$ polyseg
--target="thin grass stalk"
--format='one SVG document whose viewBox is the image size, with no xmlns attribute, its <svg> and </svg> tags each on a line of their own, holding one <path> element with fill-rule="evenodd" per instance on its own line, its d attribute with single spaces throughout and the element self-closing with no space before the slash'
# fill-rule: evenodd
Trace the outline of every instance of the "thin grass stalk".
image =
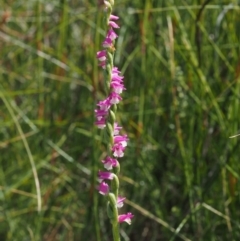
<svg viewBox="0 0 240 241">
<path fill-rule="evenodd" d="M 95 129 L 93 125 L 92 138 L 92 159 L 91 157 L 92 163 L 92 171 L 91 176 L 92 176 L 91 180 L 93 188 L 95 191 L 97 185 L 96 183 L 98 171 L 99 152 L 95 138 L 97 134 L 96 127 Z M 93 217 L 96 241 L 100 241 L 101 239 L 100 227 L 99 220 L 99 198 L 98 193 L 94 191 L 93 194 Z M 98 68 L 98 62 L 96 58 L 94 58 L 93 63 L 93 72 L 92 83 L 93 89 L 92 96 L 94 101 L 93 104 L 94 102 L 93 110 L 96 105 L 97 101 L 98 84 L 97 86 Z M 100 41 L 100 36 L 98 31 L 95 31 L 94 46 L 92 56 L 96 57 L 95 56 L 96 51 L 97 52 Z M 99 29 L 101 24 L 101 18 L 102 14 L 98 11 L 97 10 L 96 17 L 96 29 Z M 91 122 L 94 123 L 94 117 Z"/>
<path fill-rule="evenodd" d="M 17 118 L 14 113 L 12 108 L 9 102 L 5 97 L 3 94 L 3 88 L 1 84 L 0 86 L 1 90 L 0 91 L 0 98 L 2 99 L 14 122 L 20 135 L 26 151 L 30 162 L 34 179 L 36 189 L 37 197 L 37 208 L 38 212 L 41 212 L 42 206 L 41 193 L 40 184 L 36 167 L 34 159 L 27 141 L 22 129 Z"/>
<path fill-rule="evenodd" d="M 196 220 L 194 212 L 194 207 L 193 192 L 192 188 L 193 182 L 192 172 L 192 168 L 190 160 L 190 157 L 185 147 L 183 137 L 181 123 L 179 116 L 177 104 L 177 99 L 175 87 L 172 83 L 172 85 L 173 103 L 175 115 L 174 120 L 175 118 L 176 134 L 177 138 L 179 147 L 183 162 L 185 179 L 186 181 L 186 189 L 188 193 L 189 200 L 190 206 L 192 223 L 196 226 Z M 171 82 L 173 83 L 176 78 L 175 70 L 174 49 L 174 39 L 172 23 L 170 18 L 168 17 L 167 19 L 169 31 L 169 46 L 170 50 L 169 57 L 170 55 L 169 62 L 171 74 Z"/>
<path fill-rule="evenodd" d="M 175 6 L 174 13 L 176 18 L 178 22 L 181 33 L 181 38 L 184 45 L 189 54 L 190 57 L 189 60 L 193 67 L 202 84 L 205 91 L 209 96 L 214 107 L 219 120 L 220 125 L 222 129 L 225 129 L 226 125 L 225 127 L 224 117 L 222 112 L 216 100 L 208 83 L 204 74 L 200 68 L 199 69 L 197 59 L 192 49 L 192 47 L 188 39 L 188 36 L 181 19 L 178 9 Z"/>
<path fill-rule="evenodd" d="M 37 59 L 37 68 L 36 77 L 38 82 L 38 86 L 39 92 L 40 93 L 39 96 L 39 107 L 38 111 L 39 117 L 40 119 L 44 119 L 44 95 L 45 94 L 40 91 L 44 88 L 44 84 L 43 71 L 43 58 L 41 58 L 38 54 Z M 36 15 L 37 20 L 36 47 L 37 51 L 42 51 L 42 46 L 43 32 L 42 27 L 43 29 L 42 22 L 42 4 L 40 0 L 38 0 L 37 2 L 36 9 L 37 7 L 36 11 L 37 17 Z"/>
</svg>

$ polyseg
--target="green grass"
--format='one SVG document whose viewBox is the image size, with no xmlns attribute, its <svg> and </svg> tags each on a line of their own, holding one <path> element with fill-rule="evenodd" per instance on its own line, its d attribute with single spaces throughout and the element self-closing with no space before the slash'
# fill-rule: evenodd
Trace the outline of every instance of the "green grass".
<svg viewBox="0 0 240 241">
<path fill-rule="evenodd" d="M 124 74 L 126 87 L 117 117 L 131 141 L 121 162 L 120 193 L 128 198 L 122 212 L 130 211 L 135 215 L 132 225 L 121 224 L 122 241 L 172 241 L 185 240 L 214 241 L 239 240 L 240 232 L 239 137 L 228 139 L 239 132 L 240 112 L 240 1 L 211 1 L 202 9 L 204 1 L 156 1 L 145 1 L 115 0 L 114 13 L 120 16 L 115 63 Z M 16 0 L 0 2 L 0 145 L 0 241 L 47 241 L 64 240 L 111 241 L 111 226 L 106 216 L 105 199 L 96 192 L 96 174 L 106 153 L 101 141 L 102 133 L 94 127 L 94 109 L 97 101 L 104 97 L 103 71 L 97 66 L 96 51 L 100 50 L 104 34 L 102 21 L 103 13 L 99 6 L 100 1 L 55 0 L 51 1 Z"/>
</svg>

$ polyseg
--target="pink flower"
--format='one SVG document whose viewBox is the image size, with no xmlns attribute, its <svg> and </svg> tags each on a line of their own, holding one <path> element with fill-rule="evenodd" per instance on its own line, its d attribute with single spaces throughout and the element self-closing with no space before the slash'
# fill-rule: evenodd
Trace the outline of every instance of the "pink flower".
<svg viewBox="0 0 240 241">
<path fill-rule="evenodd" d="M 97 57 L 99 61 L 106 61 L 106 50 L 102 50 L 97 52 Z"/>
<path fill-rule="evenodd" d="M 101 162 L 105 165 L 104 166 L 107 170 L 111 170 L 113 167 L 117 166 L 118 162 L 117 160 L 110 157 L 107 157 L 106 159 Z"/>
<path fill-rule="evenodd" d="M 117 207 L 120 208 L 123 206 L 124 200 L 127 198 L 118 196 L 117 201 Z"/>
<path fill-rule="evenodd" d="M 124 136 L 119 135 L 115 135 L 114 138 L 114 144 L 112 150 L 113 152 L 113 156 L 118 157 L 123 157 L 124 155 L 125 147 L 127 146 L 127 142 L 128 140 L 127 135 L 122 135 Z"/>
<path fill-rule="evenodd" d="M 124 89 L 125 91 L 125 88 L 123 84 L 122 85 L 124 77 L 125 76 L 120 76 L 120 74 L 119 76 L 120 72 L 115 66 L 112 71 L 111 82 L 111 84 L 110 85 L 114 92 L 118 94 L 121 94 Z"/>
<path fill-rule="evenodd" d="M 101 109 L 97 109 L 95 110 L 95 114 L 97 121 L 95 123 L 97 127 L 101 129 L 105 128 L 106 124 L 105 122 L 108 115 L 108 111 L 111 105 L 110 102 L 110 101 L 108 98 L 102 101 L 98 101 L 100 102 L 96 105 Z"/>
<path fill-rule="evenodd" d="M 115 122 L 114 125 L 114 134 L 113 132 L 114 136 L 119 134 L 119 131 L 123 128 L 117 125 L 119 124 Z"/>
<path fill-rule="evenodd" d="M 120 28 L 118 24 L 117 24 L 113 21 L 109 21 L 109 26 L 111 26 L 113 28 Z"/>
<path fill-rule="evenodd" d="M 121 72 L 117 72 L 113 71 L 112 72 L 111 80 L 114 81 L 116 81 L 120 83 L 122 83 L 124 78 L 124 76 L 120 76 L 119 73 Z"/>
<path fill-rule="evenodd" d="M 95 113 L 97 120 L 101 120 L 101 119 L 106 117 L 108 115 L 108 111 L 104 110 L 100 110 L 102 109 L 98 110 L 95 110 Z"/>
<path fill-rule="evenodd" d="M 99 193 L 103 195 L 107 195 L 109 191 L 109 187 L 107 183 L 103 182 L 102 181 L 98 187 Z"/>
<path fill-rule="evenodd" d="M 110 40 L 114 40 L 119 36 L 111 29 L 110 29 L 107 34 L 107 38 L 112 39 Z"/>
<path fill-rule="evenodd" d="M 114 15 L 111 14 L 109 19 L 112 20 L 118 20 L 120 18 L 118 16 Z"/>
<path fill-rule="evenodd" d="M 99 106 L 100 110 L 108 111 L 111 106 L 109 98 L 104 99 L 106 100 L 100 101 L 98 102 L 97 106 Z"/>
<path fill-rule="evenodd" d="M 116 94 L 121 94 L 124 89 L 125 91 L 125 89 L 124 85 L 119 83 L 120 82 L 114 81 L 112 81 L 110 85 L 113 90 L 113 92 L 118 93 Z"/>
<path fill-rule="evenodd" d="M 111 94 L 110 92 L 109 99 L 111 104 L 117 104 L 121 101 L 119 100 L 122 100 L 121 96 L 117 93 L 113 92 Z"/>
<path fill-rule="evenodd" d="M 109 23 L 109 27 L 110 26 L 113 28 L 119 28 L 119 25 L 114 22 L 114 21 L 119 19 L 119 17 L 115 15 L 110 15 L 109 21 L 110 19 Z"/>
<path fill-rule="evenodd" d="M 95 110 L 95 113 L 97 121 L 95 123 L 96 126 L 101 129 L 105 128 L 106 124 L 105 122 L 108 115 L 108 111 L 111 106 L 110 99 L 108 98 L 104 99 L 106 100 L 100 101 L 99 101 L 97 105 L 100 109 Z"/>
<path fill-rule="evenodd" d="M 103 117 L 101 120 L 97 120 L 95 123 L 96 126 L 100 129 L 102 129 L 106 127 L 105 119 Z"/>
<path fill-rule="evenodd" d="M 119 157 L 119 158 L 124 156 L 124 153 L 125 147 L 122 146 L 121 143 L 118 143 L 114 145 L 112 149 L 113 153 L 114 158 L 115 157 Z"/>
<path fill-rule="evenodd" d="M 113 180 L 114 176 L 114 174 L 110 172 L 106 172 L 100 171 L 98 172 L 98 176 L 100 180 L 100 181 L 105 180 Z"/>
<path fill-rule="evenodd" d="M 119 135 L 115 135 L 117 136 L 114 136 L 114 146 L 115 144 L 119 144 L 119 143 L 124 147 L 128 146 L 127 145 L 127 141 L 128 141 L 127 135 L 122 135 L 124 136 Z"/>
<path fill-rule="evenodd" d="M 123 81 L 124 77 L 119 75 L 115 73 L 112 73 L 111 78 L 111 80 L 112 82 L 123 83 Z"/>
<path fill-rule="evenodd" d="M 123 214 L 118 216 L 118 221 L 119 223 L 126 222 L 129 224 L 131 224 L 131 219 L 135 216 L 131 214 L 133 213 L 126 213 L 128 214 Z"/>
<path fill-rule="evenodd" d="M 112 40 L 110 38 L 106 37 L 102 44 L 102 45 L 104 48 L 108 48 L 112 46 Z"/>
<path fill-rule="evenodd" d="M 118 67 L 113 67 L 112 73 L 121 73 L 118 69 Z"/>
<path fill-rule="evenodd" d="M 106 69 L 106 61 L 103 61 L 99 63 L 99 66 L 103 68 L 104 69 Z"/>
</svg>

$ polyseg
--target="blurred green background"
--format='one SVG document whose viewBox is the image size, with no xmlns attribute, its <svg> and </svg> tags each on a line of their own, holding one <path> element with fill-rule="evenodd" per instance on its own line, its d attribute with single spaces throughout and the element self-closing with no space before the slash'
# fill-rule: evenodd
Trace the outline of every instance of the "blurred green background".
<svg viewBox="0 0 240 241">
<path fill-rule="evenodd" d="M 228 139 L 239 132 L 240 106 L 240 2 L 236 0 L 229 1 L 205 0 L 178 0 L 174 1 L 148 0 L 115 0 L 114 14 L 120 16 L 115 62 L 125 77 L 126 90 L 123 95 L 123 102 L 119 105 L 118 120 L 131 140 L 124 157 L 121 161 L 120 194 L 128 198 L 121 212 L 131 212 L 135 215 L 132 225 L 121 224 L 121 236 L 124 241 L 192 240 L 213 241 L 240 240 L 240 188 L 239 184 L 240 158 L 239 137 Z M 84 0 L 25 0 L 4 0 L 0 4 L 0 164 L 0 241 L 53 241 L 58 240 L 75 241 L 112 241 L 111 226 L 107 217 L 104 197 L 100 196 L 96 190 L 96 172 L 102 168 L 101 161 L 107 153 L 101 142 L 102 132 L 94 127 L 94 111 L 97 101 L 104 99 L 104 82 L 102 69 L 98 67 L 96 55 L 104 38 L 102 1 Z"/>
</svg>

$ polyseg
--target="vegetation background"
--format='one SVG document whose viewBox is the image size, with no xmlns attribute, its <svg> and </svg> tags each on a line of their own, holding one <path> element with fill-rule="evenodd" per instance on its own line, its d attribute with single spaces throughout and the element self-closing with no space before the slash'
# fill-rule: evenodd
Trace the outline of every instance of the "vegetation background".
<svg viewBox="0 0 240 241">
<path fill-rule="evenodd" d="M 118 118 L 131 140 L 121 164 L 120 193 L 128 198 L 122 212 L 130 211 L 135 215 L 132 225 L 121 224 L 122 241 L 196 240 L 209 241 L 240 240 L 240 187 L 239 182 L 240 164 L 239 160 L 240 154 L 239 138 L 228 139 L 239 132 L 240 104 L 240 2 L 236 0 L 165 0 L 115 0 L 114 13 L 120 16 L 115 63 L 124 74 L 127 91 L 123 94 L 124 100 L 119 107 Z M 104 37 L 102 1 L 84 0 L 3 0 L 0 4 L 0 146 L 0 241 L 53 241 L 57 240 L 111 241 L 111 227 L 107 218 L 104 199 L 96 190 L 96 174 L 106 153 L 101 141 L 101 132 L 94 127 L 94 109 L 97 101 L 104 96 L 103 74 L 97 63 L 96 52 L 101 49 L 101 43 Z"/>
</svg>

